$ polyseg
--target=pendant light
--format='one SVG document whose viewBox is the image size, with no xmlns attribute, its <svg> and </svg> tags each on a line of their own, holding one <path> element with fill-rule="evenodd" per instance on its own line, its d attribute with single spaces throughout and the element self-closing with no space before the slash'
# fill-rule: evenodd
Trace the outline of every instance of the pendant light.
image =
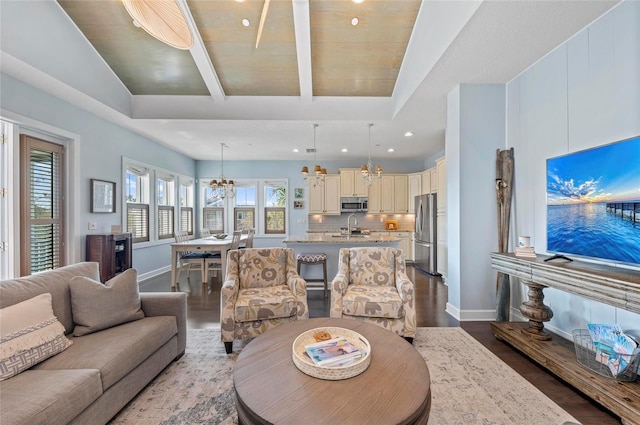
<svg viewBox="0 0 640 425">
<path fill-rule="evenodd" d="M 217 198 L 223 199 L 226 197 L 233 198 L 235 195 L 235 188 L 233 180 L 229 180 L 227 181 L 224 175 L 224 151 L 225 143 L 221 143 L 221 175 L 219 181 L 215 179 L 211 180 L 209 185 L 213 191 L 213 196 Z"/>
<path fill-rule="evenodd" d="M 376 177 L 379 179 L 382 177 L 382 166 L 378 165 L 374 168 L 371 159 L 371 128 L 374 124 L 369 122 L 368 127 L 368 163 L 361 165 L 361 173 L 366 187 L 371 187 L 373 178 Z"/>
<path fill-rule="evenodd" d="M 327 175 L 327 170 L 318 165 L 316 159 L 316 129 L 318 126 L 318 124 L 312 124 L 313 128 L 313 143 L 314 167 L 313 174 L 309 175 L 309 170 L 307 166 L 303 166 L 301 172 L 303 176 L 303 183 L 308 186 L 311 183 L 313 187 L 324 183 L 325 176 Z"/>
</svg>

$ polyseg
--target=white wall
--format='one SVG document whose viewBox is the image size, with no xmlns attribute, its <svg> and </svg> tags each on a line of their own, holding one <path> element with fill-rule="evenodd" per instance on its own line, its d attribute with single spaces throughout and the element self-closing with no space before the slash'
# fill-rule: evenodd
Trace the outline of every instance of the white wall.
<svg viewBox="0 0 640 425">
<path fill-rule="evenodd" d="M 497 250 L 497 211 L 495 197 L 495 169 L 496 151 L 505 145 L 505 86 L 501 84 L 465 84 L 456 88 L 448 95 L 446 140 L 445 144 L 447 167 L 447 205 L 448 275 L 449 297 L 447 311 L 459 320 L 492 320 L 495 316 L 495 298 L 496 278 L 490 264 L 488 253 Z"/>
<path fill-rule="evenodd" d="M 513 228 L 511 232 L 511 247 L 517 235 L 530 235 L 538 253 L 546 252 L 546 159 L 553 157 L 613 142 L 640 134 L 640 1 L 625 1 L 507 84 L 507 147 L 515 147 L 515 183 Z M 640 316 L 596 302 L 548 288 L 545 292 L 545 302 L 554 312 L 554 317 L 548 324 L 548 328 L 569 338 L 572 329 L 584 326 L 588 322 L 620 323 L 624 328 L 640 330 Z M 526 295 L 521 285 L 512 294 L 512 305 L 517 308 Z"/>
</svg>

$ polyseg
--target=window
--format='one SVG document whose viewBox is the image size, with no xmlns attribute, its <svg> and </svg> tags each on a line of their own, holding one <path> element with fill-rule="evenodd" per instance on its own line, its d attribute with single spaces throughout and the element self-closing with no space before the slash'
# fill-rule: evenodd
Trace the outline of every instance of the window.
<svg viewBox="0 0 640 425">
<path fill-rule="evenodd" d="M 21 201 L 24 218 L 21 222 L 22 228 L 20 237 L 22 250 L 21 261 L 21 275 L 25 276 L 37 272 L 57 268 L 64 264 L 64 222 L 63 205 L 61 201 L 64 197 L 63 173 L 64 151 L 63 146 L 21 134 Z"/>
<path fill-rule="evenodd" d="M 224 233 L 225 225 L 224 226 L 225 218 L 225 200 L 214 196 L 213 191 L 209 186 L 208 181 L 203 183 L 204 199 L 203 216 L 203 222 L 202 227 L 209 229 L 212 234 L 219 233 Z"/>
<path fill-rule="evenodd" d="M 131 164 L 127 166 L 125 176 L 125 198 L 127 206 L 127 220 L 126 230 L 132 234 L 132 242 L 136 243 L 150 240 L 149 229 L 149 199 L 150 195 L 149 176 L 149 170 L 147 167 L 134 165 Z"/>
<path fill-rule="evenodd" d="M 156 187 L 157 189 L 156 200 L 158 208 L 157 213 L 158 239 L 163 239 L 172 238 L 174 235 L 174 217 L 175 187 L 175 176 L 161 172 L 158 172 L 158 176 L 156 180 Z"/>
<path fill-rule="evenodd" d="M 256 227 L 255 222 L 256 190 L 256 185 L 243 185 L 236 185 L 236 189 L 234 215 L 234 230 L 247 230 Z"/>
<path fill-rule="evenodd" d="M 204 228 L 209 228 L 212 233 L 232 233 L 230 231 L 254 229 L 257 236 L 273 236 L 286 234 L 288 217 L 288 179 L 234 179 L 236 195 L 232 198 L 228 197 L 222 199 L 214 197 L 212 191 L 209 187 L 209 179 L 204 178 L 200 184 L 200 193 L 202 209 L 202 224 Z"/>
<path fill-rule="evenodd" d="M 287 197 L 286 182 L 264 182 L 264 212 L 265 234 L 286 234 L 286 213 Z"/>
<path fill-rule="evenodd" d="M 192 179 L 183 177 L 180 177 L 179 197 L 180 215 L 180 221 L 179 226 L 181 231 L 186 231 L 188 235 L 194 235 L 193 216 L 194 190 L 194 184 Z"/>
</svg>

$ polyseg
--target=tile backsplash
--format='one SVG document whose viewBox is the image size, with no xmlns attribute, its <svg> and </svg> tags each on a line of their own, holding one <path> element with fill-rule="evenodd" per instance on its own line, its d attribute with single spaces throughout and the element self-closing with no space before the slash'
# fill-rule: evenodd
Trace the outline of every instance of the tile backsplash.
<svg viewBox="0 0 640 425">
<path fill-rule="evenodd" d="M 398 221 L 398 230 L 405 230 L 414 231 L 414 214 L 377 214 L 355 213 L 358 222 L 357 226 L 371 229 L 372 230 L 385 230 L 383 221 L 391 219 Z M 346 227 L 349 214 L 344 213 L 338 216 L 309 214 L 308 219 L 308 231 L 339 231 L 340 227 Z M 351 221 L 353 226 L 353 218 Z"/>
</svg>

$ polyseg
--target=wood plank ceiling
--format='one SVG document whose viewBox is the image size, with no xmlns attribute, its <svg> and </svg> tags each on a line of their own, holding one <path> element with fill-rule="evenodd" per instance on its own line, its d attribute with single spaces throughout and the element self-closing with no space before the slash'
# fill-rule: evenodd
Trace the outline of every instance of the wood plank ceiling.
<svg viewBox="0 0 640 425">
<path fill-rule="evenodd" d="M 314 96 L 391 96 L 422 0 L 369 0 L 359 3 L 348 0 L 309 0 L 312 90 Z M 291 0 L 271 0 L 259 46 L 255 46 L 264 0 L 186 0 L 188 7 L 225 95 L 230 96 L 300 96 L 300 88 L 293 5 Z M 210 95 L 190 52 L 172 48 L 153 38 L 140 28 L 136 28 L 120 0 L 96 1 L 74 0 L 57 0 L 64 10 L 133 95 Z M 350 23 L 355 16 L 359 19 L 358 26 Z M 247 28 L 241 23 L 246 18 L 250 24 Z"/>
</svg>

